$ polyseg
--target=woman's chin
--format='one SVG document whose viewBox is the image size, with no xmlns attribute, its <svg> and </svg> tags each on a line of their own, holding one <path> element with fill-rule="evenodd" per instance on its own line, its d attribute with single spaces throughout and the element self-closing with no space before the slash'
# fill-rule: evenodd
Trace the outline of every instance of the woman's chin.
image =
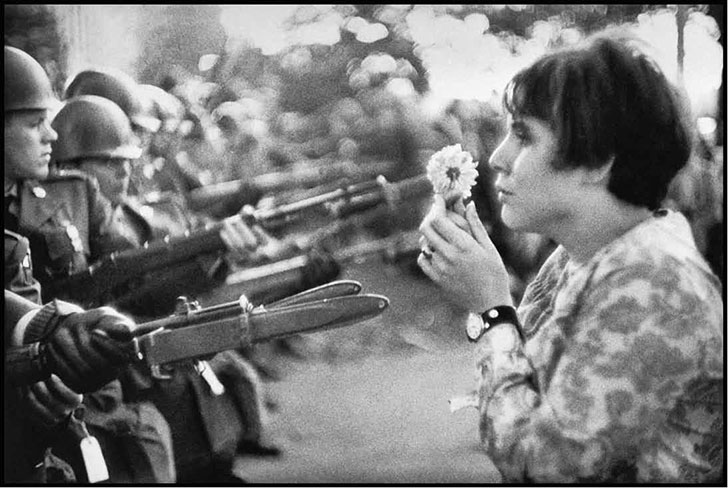
<svg viewBox="0 0 728 488">
<path fill-rule="evenodd" d="M 523 219 L 516 213 L 506 206 L 504 206 L 501 211 L 501 219 L 504 225 L 510 229 L 514 231 L 528 231 L 528 222 Z"/>
</svg>

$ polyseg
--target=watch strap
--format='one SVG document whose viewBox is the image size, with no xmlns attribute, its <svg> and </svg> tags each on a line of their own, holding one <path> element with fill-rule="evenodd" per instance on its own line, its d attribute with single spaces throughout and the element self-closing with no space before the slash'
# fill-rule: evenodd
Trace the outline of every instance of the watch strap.
<svg viewBox="0 0 728 488">
<path fill-rule="evenodd" d="M 521 327 L 515 307 L 503 305 L 494 307 L 486 311 L 480 315 L 482 322 L 482 326 L 480 331 L 468 330 L 468 339 L 472 342 L 477 342 L 487 331 L 500 324 L 507 323 L 512 324 L 517 330 L 522 341 L 526 341 Z"/>
</svg>

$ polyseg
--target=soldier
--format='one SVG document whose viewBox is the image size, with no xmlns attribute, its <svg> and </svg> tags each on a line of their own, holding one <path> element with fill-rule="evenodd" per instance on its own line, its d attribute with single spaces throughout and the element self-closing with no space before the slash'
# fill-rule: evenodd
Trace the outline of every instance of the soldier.
<svg viewBox="0 0 728 488">
<path fill-rule="evenodd" d="M 153 136 L 149 148 L 150 159 L 153 165 L 154 173 L 154 179 L 160 192 L 175 192 L 184 198 L 191 190 L 201 187 L 202 183 L 197 175 L 188 168 L 186 169 L 179 164 L 182 150 L 181 145 L 182 134 L 180 129 L 185 113 L 185 108 L 182 102 L 174 95 L 156 86 L 147 84 L 139 84 L 142 95 L 149 98 L 153 104 L 155 116 L 162 121 L 160 129 Z"/>
<path fill-rule="evenodd" d="M 167 206 L 168 211 L 164 212 L 157 206 L 141 205 L 138 200 L 128 195 L 131 167 L 133 162 L 142 153 L 134 143 L 128 119 L 117 105 L 105 98 L 94 96 L 80 96 L 69 100 L 52 122 L 60 137 L 53 145 L 54 163 L 63 171 L 80 171 L 96 180 L 104 197 L 111 202 L 114 222 L 123 230 L 113 238 L 104 239 L 103 255 L 131 247 L 140 247 L 145 243 L 171 236 L 181 236 L 207 223 L 194 216 L 186 214 L 182 206 Z M 249 229 L 239 214 L 224 220 L 220 236 L 228 249 L 217 252 L 211 259 L 200 259 L 192 263 L 180 263 L 182 268 L 190 270 L 186 282 L 169 285 L 175 287 L 172 291 L 161 289 L 144 304 L 128 304 L 134 308 L 128 310 L 138 315 L 158 316 L 172 310 L 159 308 L 166 304 L 173 305 L 175 296 L 192 292 L 207 276 L 212 277 L 219 258 L 226 251 L 240 261 L 249 260 L 254 253 L 270 252 L 277 243 L 259 228 Z M 260 249 L 259 243 L 265 238 L 269 244 L 265 249 Z M 208 280 L 207 286 L 215 284 Z"/>
<path fill-rule="evenodd" d="M 109 202 L 100 195 L 96 182 L 82 173 L 48 172 L 52 143 L 58 136 L 49 124 L 49 111 L 56 101 L 47 75 L 34 59 L 20 50 L 6 46 L 4 59 L 5 143 L 5 228 L 29 239 L 32 256 L 37 266 L 34 276 L 43 284 L 83 268 L 103 249 L 103 240 L 117 235 L 117 227 L 112 220 Z M 162 468 L 171 466 L 168 453 L 171 448 L 167 424 L 148 403 L 143 419 L 140 412 L 119 411 L 118 424 L 125 427 L 127 441 L 139 440 L 139 445 L 150 448 L 151 457 L 160 452 L 164 455 L 148 463 Z M 88 406 L 96 402 L 112 409 L 120 405 L 120 395 L 107 391 L 84 395 L 84 404 Z M 174 473 L 168 468 L 161 476 L 132 478 L 138 481 L 174 481 Z M 77 444 L 68 446 L 68 454 L 79 463 L 81 453 Z M 75 470 L 80 482 L 88 481 L 86 470 Z M 41 286 L 41 297 L 45 303 L 54 297 Z M 110 467 L 112 479 L 116 476 L 113 463 Z M 73 438 L 60 436 L 59 442 Z M 62 433 L 70 427 L 63 426 Z"/>
<path fill-rule="evenodd" d="M 62 453 L 60 458 L 51 450 L 61 441 L 75 445 L 82 452 L 103 456 L 80 418 L 82 397 L 80 393 L 93 391 L 116 376 L 120 365 L 129 361 L 133 354 L 132 339 L 133 322 L 112 309 L 106 307 L 85 312 L 75 305 L 56 300 L 43 307 L 6 289 L 4 298 L 5 350 L 4 423 L 4 482 L 71 482 L 93 479 L 94 474 L 106 469 L 102 457 L 100 463 L 86 464 L 86 472 L 81 472 L 75 463 Z"/>
<path fill-rule="evenodd" d="M 6 335 L 5 346 L 6 356 L 5 425 L 6 453 L 15 453 L 5 457 L 4 481 L 27 481 L 44 482 L 77 481 L 82 477 L 77 476 L 68 461 L 57 457 L 48 447 L 57 440 L 68 435 L 52 434 L 52 430 L 57 430 L 58 422 L 66 422 L 72 412 L 80 411 L 82 396 L 67 386 L 56 376 L 30 385 L 26 388 L 18 388 L 21 379 L 12 377 L 8 353 L 11 342 L 7 334 L 19 320 L 20 313 L 25 314 L 28 307 L 14 305 L 24 303 L 13 294 L 6 298 L 5 313 Z M 28 239 L 5 229 L 5 289 L 16 293 L 40 307 L 40 284 L 33 278 Z M 70 347 L 74 345 L 73 341 L 64 340 L 58 344 L 62 347 Z M 68 436 L 67 443 L 79 443 L 79 436 Z M 36 466 L 39 459 L 42 467 L 31 472 L 30 467 Z M 19 346 L 23 341 L 16 339 L 15 346 Z M 44 323 L 42 329 L 52 330 Z M 104 367 L 97 363 L 93 369 Z M 75 420 L 78 426 L 82 425 L 80 420 Z M 35 442 L 23 442 L 24 438 Z M 62 305 L 70 310 L 72 306 Z M 20 334 L 13 332 L 12 337 Z M 39 453 L 45 452 L 42 458 Z M 85 389 L 88 385 L 84 380 Z M 34 326 L 30 330 L 39 328 Z"/>
<path fill-rule="evenodd" d="M 108 68 L 96 68 L 82 71 L 75 75 L 67 85 L 64 95 L 65 100 L 82 95 L 94 95 L 106 98 L 117 104 L 130 119 L 133 132 L 137 140 L 137 145 L 142 149 L 142 154 L 135 159 L 132 175 L 131 193 L 142 195 L 152 192 L 158 192 L 159 188 L 154 178 L 155 171 L 152 159 L 148 151 L 155 133 L 161 128 L 161 122 L 154 113 L 155 108 L 151 99 L 143 95 L 136 82 L 131 76 L 119 70 Z"/>
<path fill-rule="evenodd" d="M 163 155 L 155 154 L 160 148 L 155 142 L 165 137 L 167 129 L 160 118 L 161 111 L 169 110 L 166 106 L 175 105 L 174 101 L 154 90 L 142 87 L 129 75 L 121 71 L 105 68 L 85 70 L 77 74 L 67 86 L 64 97 L 66 99 L 82 95 L 95 95 L 107 98 L 120 106 L 131 122 L 133 131 L 142 149 L 142 154 L 133 164 L 129 194 L 143 197 L 149 195 L 171 190 L 175 190 L 184 195 L 191 189 L 201 186 L 202 182 L 197 174 L 194 162 L 190 160 L 189 151 L 185 151 L 181 139 L 172 147 L 168 147 Z M 182 134 L 186 127 L 180 126 L 174 130 Z M 181 107 L 177 106 L 172 110 L 177 110 Z"/>
<path fill-rule="evenodd" d="M 144 369 L 130 369 L 124 382 L 125 398 L 130 401 L 151 400 L 157 405 L 171 424 L 179 482 L 222 481 L 241 481 L 232 474 L 232 461 L 240 441 L 255 446 L 261 441 L 262 427 L 261 384 L 253 368 L 239 355 L 229 350 L 198 366 L 211 368 L 203 377 L 192 365 L 180 365 L 165 372 L 166 378 L 161 378 Z M 54 143 L 54 156 L 61 167 L 72 167 L 88 173 L 98 180 L 101 190 L 113 204 L 115 217 L 126 229 L 123 243 L 118 243 L 121 249 L 130 244 L 137 247 L 170 234 L 179 236 L 189 229 L 183 224 L 169 225 L 168 219 L 162 222 L 127 195 L 131 163 L 141 153 L 134 145 L 129 121 L 121 109 L 106 98 L 88 95 L 70 98 L 51 124 L 60 136 Z M 177 281 L 188 287 L 208 274 L 201 261 L 183 263 L 172 270 L 174 280 L 154 274 L 145 280 L 153 282 L 157 280 Z M 124 308 L 129 311 L 149 315 L 160 315 L 161 290 L 143 305 L 126 302 Z M 247 248 L 254 249 L 258 243 L 254 235 L 237 216 L 227 220 L 240 222 Z M 234 242 L 225 227 L 222 232 L 224 242 Z M 225 393 L 215 392 L 219 382 L 223 385 Z M 239 246 L 230 250 L 239 254 L 246 251 Z M 107 251 L 114 251 L 113 244 Z M 191 403 L 200 406 L 190 408 Z M 220 373 L 219 381 L 214 375 Z"/>
</svg>

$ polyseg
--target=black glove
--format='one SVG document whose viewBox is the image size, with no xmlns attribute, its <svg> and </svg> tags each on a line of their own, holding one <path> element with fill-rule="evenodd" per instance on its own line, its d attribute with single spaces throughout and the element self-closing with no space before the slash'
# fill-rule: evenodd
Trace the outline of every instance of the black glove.
<svg viewBox="0 0 728 488">
<path fill-rule="evenodd" d="M 41 359 L 49 373 L 54 373 L 66 384 L 76 392 L 83 393 L 95 391 L 117 377 L 121 366 L 127 364 L 134 356 L 133 331 L 135 325 L 131 320 L 109 307 L 102 307 L 83 312 L 72 313 L 61 318 L 53 330 L 41 340 L 40 351 Z"/>
<path fill-rule="evenodd" d="M 132 339 L 135 325 L 131 320 L 108 307 L 86 311 L 75 305 L 59 300 L 53 300 L 38 311 L 22 332 L 22 345 L 7 347 L 5 351 L 5 363 L 6 379 L 15 386 L 28 386 L 36 382 L 45 380 L 55 373 L 63 383 L 77 393 L 95 391 L 116 377 L 120 366 L 129 362 L 133 357 L 135 349 Z"/>
</svg>

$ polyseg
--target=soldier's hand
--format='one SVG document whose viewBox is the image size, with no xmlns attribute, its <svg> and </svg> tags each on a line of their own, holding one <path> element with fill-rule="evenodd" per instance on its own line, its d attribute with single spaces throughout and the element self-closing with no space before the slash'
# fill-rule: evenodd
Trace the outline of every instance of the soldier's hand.
<svg viewBox="0 0 728 488">
<path fill-rule="evenodd" d="M 241 215 L 237 215 L 223 219 L 223 227 L 220 232 L 220 236 L 228 250 L 237 261 L 247 261 L 259 245 L 259 241 L 256 235 L 244 221 Z"/>
<path fill-rule="evenodd" d="M 263 228 L 258 225 L 254 225 L 252 229 L 258 240 L 259 245 L 255 252 L 250 256 L 250 260 L 254 262 L 267 260 L 272 261 L 284 259 L 298 253 L 300 249 L 294 241 L 286 239 L 279 239 L 270 235 Z"/>
<path fill-rule="evenodd" d="M 83 399 L 83 395 L 77 393 L 71 389 L 61 381 L 59 377 L 53 374 L 47 380 L 33 384 L 27 389 L 26 398 L 29 418 L 35 423 L 48 428 L 52 427 L 65 420 L 81 403 Z"/>
<path fill-rule="evenodd" d="M 133 331 L 136 325 L 130 319 L 109 307 L 103 307 L 83 312 L 73 313 L 63 318 L 62 322 L 44 342 L 44 358 L 51 373 L 55 373 L 65 384 L 78 393 L 84 393 L 94 391 L 118 376 L 119 368 L 130 361 L 134 356 Z"/>
</svg>

